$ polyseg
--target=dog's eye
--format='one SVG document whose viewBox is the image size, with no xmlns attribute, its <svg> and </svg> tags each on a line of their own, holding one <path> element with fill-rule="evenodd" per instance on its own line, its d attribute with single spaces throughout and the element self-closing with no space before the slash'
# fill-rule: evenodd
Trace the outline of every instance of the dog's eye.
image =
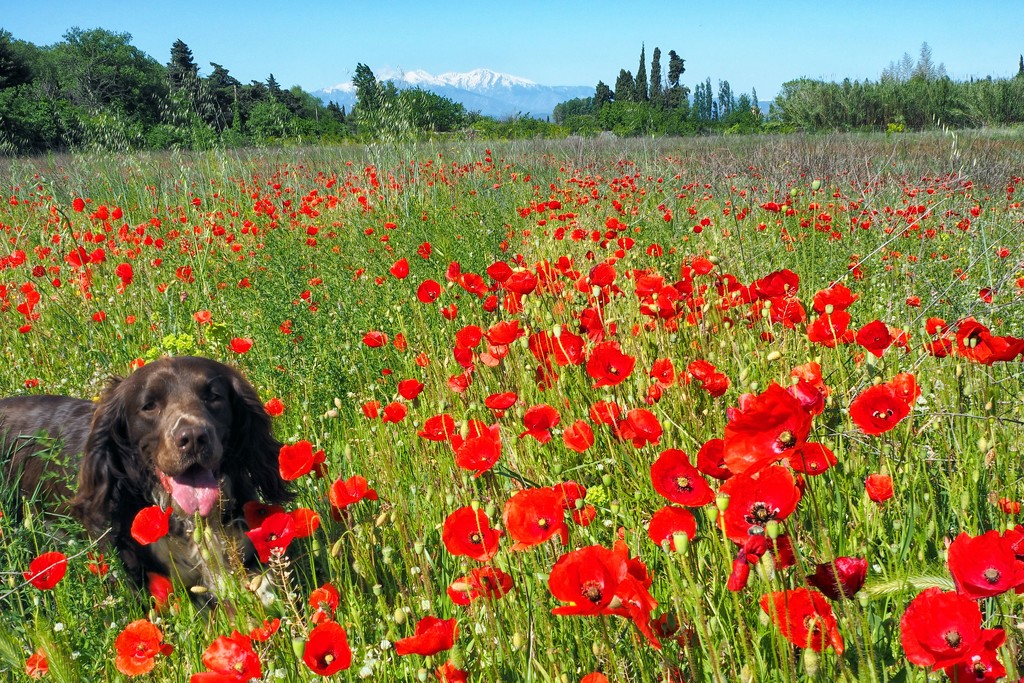
<svg viewBox="0 0 1024 683">
<path fill-rule="evenodd" d="M 155 401 L 150 400 L 144 403 L 141 407 L 141 412 L 152 412 L 156 410 L 158 406 Z"/>
<path fill-rule="evenodd" d="M 210 392 L 204 398 L 205 403 L 216 403 L 220 402 L 224 397 L 219 394 Z"/>
</svg>

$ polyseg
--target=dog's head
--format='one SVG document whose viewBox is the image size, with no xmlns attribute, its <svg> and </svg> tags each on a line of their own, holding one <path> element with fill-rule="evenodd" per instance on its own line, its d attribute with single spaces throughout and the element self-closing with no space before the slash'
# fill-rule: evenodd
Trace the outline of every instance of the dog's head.
<svg viewBox="0 0 1024 683">
<path fill-rule="evenodd" d="M 207 516 L 216 510 L 235 515 L 246 501 L 261 499 L 275 504 L 289 500 L 290 494 L 278 471 L 277 460 L 280 445 L 271 434 L 270 420 L 252 386 L 233 368 L 202 357 L 169 357 L 147 364 L 126 378 L 113 380 L 99 401 L 87 441 L 74 506 L 84 524 L 95 533 L 132 523 L 116 516 L 164 500 L 182 514 Z"/>
</svg>

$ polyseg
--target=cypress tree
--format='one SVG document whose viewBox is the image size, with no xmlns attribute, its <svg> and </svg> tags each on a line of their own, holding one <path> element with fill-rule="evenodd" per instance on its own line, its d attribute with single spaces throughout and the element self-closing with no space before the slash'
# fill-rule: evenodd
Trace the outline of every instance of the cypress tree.
<svg viewBox="0 0 1024 683">
<path fill-rule="evenodd" d="M 639 66 L 634 84 L 634 97 L 635 101 L 642 102 L 648 101 L 649 97 L 646 70 L 645 48 L 642 44 Z"/>
<path fill-rule="evenodd" d="M 615 95 L 608 86 L 601 81 L 599 81 L 596 87 L 593 101 L 595 110 L 599 110 L 606 104 L 614 99 Z"/>
<path fill-rule="evenodd" d="M 631 73 L 625 69 L 621 69 L 616 81 L 614 91 L 615 102 L 635 101 L 635 89 L 633 77 Z"/>
<path fill-rule="evenodd" d="M 656 47 L 653 52 L 650 73 L 649 94 L 649 98 L 651 102 L 660 107 L 663 103 L 662 79 L 660 59 L 661 55 L 660 48 Z"/>
</svg>

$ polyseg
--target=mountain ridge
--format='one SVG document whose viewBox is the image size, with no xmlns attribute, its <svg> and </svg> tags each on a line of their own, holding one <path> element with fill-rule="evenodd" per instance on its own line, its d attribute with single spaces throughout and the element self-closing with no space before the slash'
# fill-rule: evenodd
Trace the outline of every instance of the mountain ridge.
<svg viewBox="0 0 1024 683">
<path fill-rule="evenodd" d="M 406 71 L 399 69 L 383 69 L 377 77 L 378 82 L 391 82 L 399 89 L 422 88 L 461 103 L 469 111 L 477 111 L 485 116 L 502 117 L 525 115 L 543 118 L 551 115 L 556 105 L 570 99 L 593 96 L 594 86 L 554 86 L 538 84 L 528 79 L 483 68 L 478 68 L 467 72 L 446 72 L 435 75 L 421 69 Z M 356 100 L 355 88 L 350 80 L 311 92 L 325 103 L 334 102 L 350 111 Z"/>
</svg>

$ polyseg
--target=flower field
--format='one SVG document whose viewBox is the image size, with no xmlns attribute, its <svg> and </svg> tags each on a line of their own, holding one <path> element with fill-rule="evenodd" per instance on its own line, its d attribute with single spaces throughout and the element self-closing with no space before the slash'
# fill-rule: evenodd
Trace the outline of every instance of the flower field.
<svg viewBox="0 0 1024 683">
<path fill-rule="evenodd" d="M 77 525 L 18 500 L 9 481 L 0 496 L 0 669 L 6 680 L 341 681 L 971 681 L 1024 680 L 1024 526 L 1017 525 L 1024 493 L 1024 207 L 1024 153 L 1010 138 L 935 135 L 825 137 L 443 144 L 8 160 L 3 166 L 0 261 L 0 337 L 6 350 L 1 393 L 98 396 L 108 379 L 165 355 L 205 355 L 235 366 L 256 386 L 281 442 L 280 471 L 298 495 L 290 509 L 252 509 L 249 534 L 263 566 L 226 576 L 226 606 L 204 609 L 164 576 L 135 587 L 108 548 L 93 543 Z M 140 539 L 166 533 L 167 513 L 156 508 L 136 519 Z"/>
</svg>

